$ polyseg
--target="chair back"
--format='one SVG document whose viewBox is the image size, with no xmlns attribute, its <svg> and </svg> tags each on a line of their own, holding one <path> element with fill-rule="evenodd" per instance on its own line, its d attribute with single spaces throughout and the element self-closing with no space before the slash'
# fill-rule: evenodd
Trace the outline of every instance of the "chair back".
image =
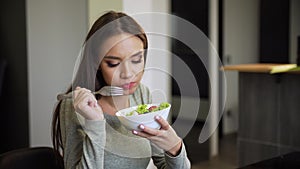
<svg viewBox="0 0 300 169">
<path fill-rule="evenodd" d="M 7 152 L 0 155 L 0 169 L 22 169 L 26 168 L 31 169 L 63 169 L 63 160 L 61 156 L 61 155 L 54 151 L 54 149 L 49 147 L 36 147 L 32 148 L 29 148 L 19 149 Z"/>
</svg>

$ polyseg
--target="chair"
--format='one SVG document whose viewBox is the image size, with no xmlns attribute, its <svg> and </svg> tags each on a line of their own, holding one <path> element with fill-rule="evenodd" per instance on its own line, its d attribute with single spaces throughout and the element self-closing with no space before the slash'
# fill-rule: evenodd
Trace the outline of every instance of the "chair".
<svg viewBox="0 0 300 169">
<path fill-rule="evenodd" d="M 29 148 L 19 149 L 7 152 L 0 155 L 0 169 L 22 169 L 26 168 L 31 169 L 63 169 L 63 160 L 60 154 L 56 153 L 53 148 L 47 147 L 36 147 L 34 148 Z"/>
</svg>

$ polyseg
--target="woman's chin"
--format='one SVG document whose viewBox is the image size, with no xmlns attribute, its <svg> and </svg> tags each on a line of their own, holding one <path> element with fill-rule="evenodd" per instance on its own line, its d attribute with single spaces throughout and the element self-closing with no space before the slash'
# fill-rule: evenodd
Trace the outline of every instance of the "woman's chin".
<svg viewBox="0 0 300 169">
<path fill-rule="evenodd" d="M 136 92 L 137 86 L 135 86 L 133 87 L 128 89 L 124 89 L 124 95 L 130 95 L 134 94 L 135 90 Z"/>
<path fill-rule="evenodd" d="M 135 91 L 136 90 L 129 89 L 128 90 L 124 90 L 124 95 L 132 95 Z"/>
</svg>

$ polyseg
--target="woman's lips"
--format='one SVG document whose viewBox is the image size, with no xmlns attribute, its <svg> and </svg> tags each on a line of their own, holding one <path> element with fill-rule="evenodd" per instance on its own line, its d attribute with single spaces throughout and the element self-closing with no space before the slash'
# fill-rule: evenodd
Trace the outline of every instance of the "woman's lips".
<svg viewBox="0 0 300 169">
<path fill-rule="evenodd" d="M 128 90 L 135 86 L 136 82 L 131 82 L 129 83 L 123 84 L 122 87 L 123 89 Z"/>
</svg>

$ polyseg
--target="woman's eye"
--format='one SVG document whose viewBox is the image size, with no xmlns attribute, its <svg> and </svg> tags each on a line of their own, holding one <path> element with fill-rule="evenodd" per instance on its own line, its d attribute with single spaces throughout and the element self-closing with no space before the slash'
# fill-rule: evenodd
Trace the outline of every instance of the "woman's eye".
<svg viewBox="0 0 300 169">
<path fill-rule="evenodd" d="M 132 60 L 132 64 L 133 63 L 137 64 L 142 62 L 142 56 L 138 56 L 138 57 Z"/>
<path fill-rule="evenodd" d="M 133 60 L 132 63 L 137 64 L 142 62 L 142 59 L 138 59 L 140 60 Z"/>
<path fill-rule="evenodd" d="M 119 65 L 121 63 L 117 63 L 107 62 L 108 67 L 115 67 Z"/>
</svg>

